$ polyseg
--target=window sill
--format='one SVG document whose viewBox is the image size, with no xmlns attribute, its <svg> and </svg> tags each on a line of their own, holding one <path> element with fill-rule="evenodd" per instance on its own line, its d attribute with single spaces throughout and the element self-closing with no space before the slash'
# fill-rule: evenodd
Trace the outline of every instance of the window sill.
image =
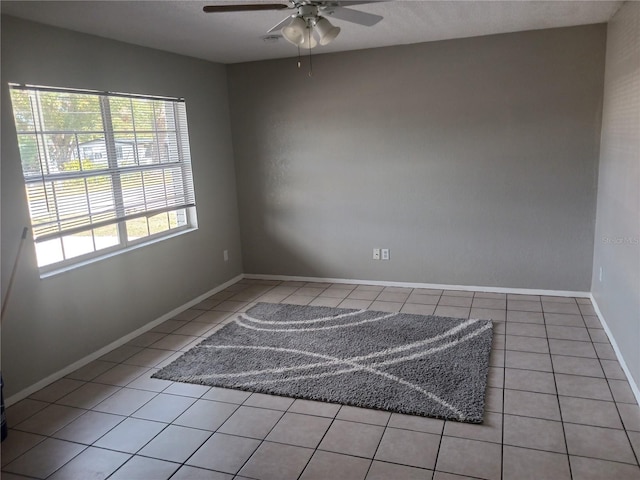
<svg viewBox="0 0 640 480">
<path fill-rule="evenodd" d="M 53 267 L 51 270 L 44 268 L 47 270 L 40 269 L 40 279 L 42 280 L 53 277 L 111 258 L 142 248 L 170 239 L 178 237 L 198 230 L 198 227 L 187 227 L 185 229 L 166 235 L 150 239 L 147 241 L 140 241 L 126 247 L 110 251 L 102 255 L 97 255 L 87 259 L 79 261 L 70 265 L 66 265 L 58 268 Z"/>
</svg>

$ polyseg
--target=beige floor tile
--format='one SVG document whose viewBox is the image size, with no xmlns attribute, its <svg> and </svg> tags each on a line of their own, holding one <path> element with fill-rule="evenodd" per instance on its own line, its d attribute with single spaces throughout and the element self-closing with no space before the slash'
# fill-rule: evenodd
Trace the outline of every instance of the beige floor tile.
<svg viewBox="0 0 640 480">
<path fill-rule="evenodd" d="M 127 343 L 129 344 L 127 345 L 143 347 L 147 347 L 164 337 L 167 334 L 158 332 L 150 332 L 150 331 L 142 334 Z"/>
<path fill-rule="evenodd" d="M 527 336 L 517 336 L 506 334 L 506 349 L 508 350 L 547 354 L 549 353 L 549 345 L 546 338 L 539 338 Z"/>
<path fill-rule="evenodd" d="M 300 480 L 325 480 L 329 479 L 352 480 L 364 480 L 372 460 L 317 450 L 313 455 L 300 478 Z"/>
<path fill-rule="evenodd" d="M 440 295 L 433 295 L 414 293 L 407 298 L 406 303 L 426 305 L 433 305 L 433 306 L 437 305 L 440 299 Z"/>
<path fill-rule="evenodd" d="M 207 439 L 211 436 L 211 432 L 203 430 L 196 429 L 173 425 L 170 425 L 155 437 L 143 448 L 138 453 L 141 455 L 174 462 L 182 463 L 188 459 L 194 452 L 200 448 Z"/>
<path fill-rule="evenodd" d="M 114 450 L 132 453 L 136 453 L 146 444 L 162 431 L 168 425 L 158 422 L 154 422 L 132 418 L 128 418 L 94 443 L 94 446 Z"/>
<path fill-rule="evenodd" d="M 493 320 L 497 322 L 505 322 L 506 318 L 506 310 L 501 310 L 482 308 L 472 307 L 470 313 L 470 318 L 486 319 Z M 506 331 L 502 330 L 502 334 Z M 494 327 L 494 331 L 496 331 L 495 326 Z"/>
<path fill-rule="evenodd" d="M 404 304 L 400 302 L 396 302 L 380 301 L 376 300 L 367 308 L 372 311 L 389 312 L 400 312 Z"/>
<path fill-rule="evenodd" d="M 238 480 L 242 480 L 247 477 L 235 477 L 229 474 L 193 467 L 184 464 L 171 478 L 171 480 L 230 480 L 234 479 Z"/>
<path fill-rule="evenodd" d="M 0 459 L 3 466 L 19 457 L 33 447 L 47 438 L 45 436 L 14 430 L 9 430 L 7 437 L 2 443 Z"/>
<path fill-rule="evenodd" d="M 217 387 L 212 387 L 207 393 L 202 396 L 202 399 L 204 399 L 225 402 L 227 403 L 242 404 L 252 393 L 238 390 L 229 389 Z"/>
<path fill-rule="evenodd" d="M 557 480 L 571 480 L 571 474 L 569 466 L 569 460 L 567 455 L 509 446 L 504 446 L 503 455 L 503 480 L 538 480 L 542 479 Z"/>
<path fill-rule="evenodd" d="M 313 449 L 306 448 L 269 442 L 263 442 L 242 468 L 239 474 L 259 480 L 296 480 L 305 467 L 314 452 Z"/>
<path fill-rule="evenodd" d="M 441 436 L 427 433 L 391 428 L 387 428 L 385 431 L 375 456 L 375 460 L 401 464 L 421 468 L 430 469 L 434 468 Z"/>
<path fill-rule="evenodd" d="M 326 297 L 322 296 L 314 299 L 309 305 L 312 306 L 337 307 L 344 299 L 343 297 Z"/>
<path fill-rule="evenodd" d="M 599 400 L 612 401 L 613 399 L 605 379 L 573 375 L 559 374 L 555 374 L 556 382 L 559 395 L 586 398 Z"/>
<path fill-rule="evenodd" d="M 438 306 L 464 307 L 471 307 L 472 303 L 472 297 L 452 296 L 443 295 L 440 299 Z"/>
<path fill-rule="evenodd" d="M 504 444 L 507 445 L 550 451 L 558 453 L 566 453 L 566 449 L 562 424 L 561 422 L 532 418 L 509 415 L 504 415 Z"/>
<path fill-rule="evenodd" d="M 623 428 L 615 403 L 611 402 L 580 398 L 559 396 L 559 399 L 561 407 L 563 420 L 565 422 L 620 429 Z"/>
<path fill-rule="evenodd" d="M 632 404 L 637 405 L 637 401 L 631 389 L 627 380 L 618 380 L 608 379 L 607 381 L 611 390 L 613 397 L 616 402 L 624 403 L 628 403 Z"/>
<path fill-rule="evenodd" d="M 125 419 L 125 417 L 98 412 L 90 411 L 84 414 L 53 434 L 54 438 L 90 445 Z"/>
<path fill-rule="evenodd" d="M 237 409 L 237 405 L 226 403 L 199 399 L 192 405 L 173 422 L 174 424 L 189 427 L 212 431 L 217 430 L 233 413 Z"/>
<path fill-rule="evenodd" d="M 130 415 L 133 413 L 157 395 L 155 392 L 146 391 L 127 388 L 123 388 L 106 399 L 93 408 L 93 410 L 120 415 Z"/>
<path fill-rule="evenodd" d="M 169 423 L 173 421 L 195 402 L 194 398 L 160 393 L 140 408 L 134 412 L 131 416 L 142 419 Z"/>
<path fill-rule="evenodd" d="M 215 470 L 226 473 L 236 474 L 261 443 L 259 440 L 218 433 L 214 433 L 186 463 L 192 466 Z"/>
<path fill-rule="evenodd" d="M 37 434 L 50 436 L 55 432 L 68 424 L 86 412 L 86 410 L 63 406 L 61 405 L 52 404 L 15 426 L 15 428 L 19 430 Z"/>
<path fill-rule="evenodd" d="M 11 428 L 43 409 L 50 405 L 48 404 L 50 403 L 34 400 L 28 398 L 20 401 L 8 407 L 6 410 L 7 425 Z"/>
<path fill-rule="evenodd" d="M 319 449 L 343 454 L 369 458 L 373 458 L 384 431 L 383 427 L 361 423 L 335 420 L 331 425 L 318 447 Z"/>
<path fill-rule="evenodd" d="M 316 448 L 324 436 L 332 422 L 330 418 L 293 413 L 287 412 L 274 427 L 266 438 L 266 440 L 285 444 L 311 448 Z"/>
<path fill-rule="evenodd" d="M 550 338 L 549 340 L 549 347 L 552 354 L 557 355 L 565 355 L 589 358 L 597 358 L 596 352 L 593 345 L 590 341 L 586 342 L 556 339 Z"/>
<path fill-rule="evenodd" d="M 427 305 L 419 304 L 405 303 L 402 307 L 400 311 L 403 313 L 413 314 L 420 315 L 432 315 L 436 309 L 435 305 Z"/>
<path fill-rule="evenodd" d="M 51 403 L 55 402 L 61 398 L 77 389 L 86 383 L 85 382 L 68 378 L 63 378 L 56 381 L 44 388 L 32 394 L 27 398 Z"/>
<path fill-rule="evenodd" d="M 393 412 L 387 426 L 402 429 L 436 434 L 440 435 L 442 432 L 445 424 L 444 420 L 433 418 L 423 417 L 415 415 L 406 415 Z"/>
<path fill-rule="evenodd" d="M 622 403 L 618 403 L 617 406 L 625 428 L 629 431 L 633 431 L 640 432 L 640 408 L 638 405 Z"/>
<path fill-rule="evenodd" d="M 566 423 L 565 426 L 565 432 L 568 451 L 569 455 L 576 455 L 614 461 L 630 463 L 637 465 L 637 461 L 633 452 L 627 436 L 625 432 L 621 430 L 580 425 Z"/>
<path fill-rule="evenodd" d="M 506 299 L 487 298 L 479 297 L 474 297 L 471 307 L 475 308 L 490 309 L 501 310 L 506 311 Z"/>
<path fill-rule="evenodd" d="M 288 409 L 289 412 L 311 415 L 334 418 L 336 416 L 341 407 L 339 404 L 328 403 L 301 399 L 296 399 L 292 405 Z"/>
<path fill-rule="evenodd" d="M 379 410 L 375 410 L 349 406 L 342 406 L 339 411 L 336 417 L 337 419 L 371 424 L 385 426 L 390 418 L 391 414 L 392 413 Z"/>
<path fill-rule="evenodd" d="M 219 432 L 228 434 L 260 439 L 264 439 L 284 414 L 280 411 L 251 407 L 241 406 L 235 412 L 219 429 Z"/>
<path fill-rule="evenodd" d="M 93 381 L 97 383 L 119 386 L 125 386 L 149 370 L 149 368 L 123 364 L 118 364 L 104 373 L 96 377 Z"/>
<path fill-rule="evenodd" d="M 523 352 L 507 350 L 505 354 L 505 366 L 509 368 L 535 370 L 545 372 L 553 372 L 553 369 L 550 355 L 528 352 Z"/>
<path fill-rule="evenodd" d="M 506 333 L 509 335 L 546 338 L 546 330 L 545 325 L 539 324 L 521 323 L 513 322 L 509 322 L 506 327 Z"/>
<path fill-rule="evenodd" d="M 177 470 L 179 464 L 173 463 L 152 458 L 141 457 L 135 456 L 126 463 L 109 478 L 109 480 L 127 480 L 142 479 L 165 480 L 172 478 L 172 474 Z"/>
<path fill-rule="evenodd" d="M 434 313 L 435 316 L 457 318 L 468 318 L 470 313 L 470 307 L 442 306 L 438 306 Z"/>
<path fill-rule="evenodd" d="M 542 312 L 533 312 L 513 310 L 507 310 L 507 322 L 528 323 L 544 324 L 544 318 Z"/>
<path fill-rule="evenodd" d="M 154 367 L 172 355 L 172 350 L 165 350 L 154 348 L 145 348 L 136 354 L 125 360 L 124 363 L 130 365 L 146 367 Z"/>
<path fill-rule="evenodd" d="M 475 424 L 451 421 L 445 422 L 444 435 L 452 437 L 457 437 L 497 443 L 502 443 L 502 415 L 495 413 L 488 412 L 484 414 L 483 424 Z"/>
<path fill-rule="evenodd" d="M 534 392 L 541 393 L 556 394 L 556 388 L 553 374 L 548 372 L 544 372 L 529 370 L 522 370 L 507 368 L 505 370 L 505 388 L 509 389 L 529 391 Z"/>
<path fill-rule="evenodd" d="M 505 413 L 557 421 L 561 420 L 560 411 L 558 404 L 558 397 L 554 395 L 506 389 L 504 393 L 504 409 Z"/>
<path fill-rule="evenodd" d="M 379 291 L 375 290 L 364 290 L 356 289 L 350 293 L 346 298 L 349 300 L 367 300 L 372 301 L 376 299 L 380 293 Z"/>
<path fill-rule="evenodd" d="M 551 313 L 578 314 L 578 316 L 581 312 L 576 302 L 570 302 L 546 301 L 542 301 L 543 310 L 546 314 L 547 312 Z"/>
<path fill-rule="evenodd" d="M 76 379 L 77 380 L 90 381 L 114 367 L 114 366 L 118 364 L 111 362 L 107 362 L 99 360 L 96 360 L 78 369 L 66 376 L 66 378 Z"/>
<path fill-rule="evenodd" d="M 164 390 L 163 391 L 164 394 L 171 394 L 196 398 L 200 398 L 206 393 L 208 392 L 211 387 L 205 385 L 193 384 L 189 383 L 175 382 Z"/>
<path fill-rule="evenodd" d="M 377 296 L 375 300 L 381 302 L 404 303 L 410 295 L 407 293 L 395 292 L 391 292 L 383 291 Z"/>
<path fill-rule="evenodd" d="M 292 405 L 295 400 L 294 398 L 257 393 L 253 393 L 243 404 L 244 406 L 248 406 L 264 408 L 275 410 L 285 411 Z"/>
<path fill-rule="evenodd" d="M 549 313 L 545 312 L 544 316 L 545 322 L 548 326 L 566 326 L 581 327 L 585 327 L 585 324 L 581 315 L 562 314 L 556 313 Z"/>
<path fill-rule="evenodd" d="M 589 335 L 588 330 L 584 327 L 563 326 L 551 325 L 547 325 L 547 334 L 549 339 L 560 339 L 587 342 L 591 342 L 591 339 Z"/>
<path fill-rule="evenodd" d="M 121 387 L 109 385 L 93 383 L 87 383 L 68 394 L 57 401 L 56 403 L 63 405 L 86 409 L 90 409 L 94 407 L 98 404 L 118 391 Z"/>
<path fill-rule="evenodd" d="M 597 343 L 610 343 L 609 337 L 607 335 L 605 331 L 601 329 L 589 328 L 588 331 L 590 337 L 592 342 Z"/>
<path fill-rule="evenodd" d="M 512 300 L 508 297 L 507 306 L 507 310 L 513 311 L 511 310 L 534 312 L 542 312 L 542 306 L 541 302 L 537 301 L 519 300 Z"/>
<path fill-rule="evenodd" d="M 609 379 L 626 380 L 626 376 L 619 363 L 617 360 L 599 360 L 603 370 L 606 378 Z"/>
<path fill-rule="evenodd" d="M 446 289 L 442 291 L 442 295 L 445 296 L 467 297 L 471 297 L 471 299 L 474 295 L 474 291 L 458 290 L 452 290 Z"/>
<path fill-rule="evenodd" d="M 100 360 L 109 361 L 113 362 L 120 363 L 142 350 L 142 347 L 134 345 L 125 344 L 100 357 Z"/>
<path fill-rule="evenodd" d="M 180 350 L 187 345 L 193 341 L 198 339 L 198 337 L 191 335 L 179 335 L 172 333 L 164 337 L 151 345 L 149 348 L 165 350 L 176 351 Z"/>
<path fill-rule="evenodd" d="M 367 309 L 371 305 L 372 301 L 359 299 L 347 298 L 341 302 L 338 306 L 339 308 L 356 309 Z"/>
<path fill-rule="evenodd" d="M 373 461 L 365 480 L 431 480 L 433 471 L 429 470 L 377 461 Z"/>
<path fill-rule="evenodd" d="M 501 446 L 493 443 L 443 436 L 436 467 L 436 470 L 458 474 L 476 477 L 489 480 L 500 480 L 501 476 Z"/>
<path fill-rule="evenodd" d="M 604 374 L 598 359 L 559 355 L 551 355 L 555 373 L 577 375 L 603 378 Z"/>
<path fill-rule="evenodd" d="M 89 447 L 65 465 L 48 479 L 53 480 L 66 480 L 105 479 L 129 459 L 130 455 L 124 453 Z"/>
<path fill-rule="evenodd" d="M 84 450 L 86 446 L 51 438 L 49 438 L 40 443 L 18 458 L 4 467 L 6 471 L 31 477 L 42 478 L 46 478 Z"/>
<path fill-rule="evenodd" d="M 570 460 L 573 477 L 573 480 L 598 480 L 609 479 L 640 480 L 640 467 L 621 463 L 581 457 L 571 456 Z"/>
<path fill-rule="evenodd" d="M 153 378 L 150 377 L 159 370 L 157 369 L 151 369 L 150 371 L 142 375 L 127 385 L 127 388 L 146 390 L 155 392 L 160 393 L 174 383 L 171 381 Z"/>
</svg>

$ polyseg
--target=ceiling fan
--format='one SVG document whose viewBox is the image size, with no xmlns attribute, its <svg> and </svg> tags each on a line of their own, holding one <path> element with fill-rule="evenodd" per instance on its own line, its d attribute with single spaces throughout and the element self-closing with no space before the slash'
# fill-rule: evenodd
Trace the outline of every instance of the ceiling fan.
<svg viewBox="0 0 640 480">
<path fill-rule="evenodd" d="M 356 5 L 374 3 L 380 0 L 360 1 L 292 0 L 288 2 L 270 3 L 213 5 L 203 7 L 204 12 L 210 13 L 240 12 L 278 10 L 293 10 L 293 13 L 267 31 L 268 34 L 280 30 L 284 38 L 291 43 L 299 47 L 309 49 L 314 48 L 317 44 L 326 45 L 336 38 L 341 29 L 332 25 L 326 17 L 331 17 L 365 26 L 373 26 L 383 19 L 382 16 L 347 8 L 343 5 Z"/>
</svg>

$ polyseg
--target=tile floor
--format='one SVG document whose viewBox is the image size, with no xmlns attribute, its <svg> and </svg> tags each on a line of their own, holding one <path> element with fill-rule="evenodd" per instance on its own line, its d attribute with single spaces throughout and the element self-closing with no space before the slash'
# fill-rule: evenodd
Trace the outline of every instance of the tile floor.
<svg viewBox="0 0 640 480">
<path fill-rule="evenodd" d="M 2 479 L 46 478 L 51 479 L 173 480 L 200 479 L 401 480 L 406 479 L 461 480 L 468 478 L 495 480 L 640 479 L 640 410 L 589 300 L 570 298 L 372 286 L 243 280 L 7 409 L 10 435 L 2 445 Z M 494 337 L 484 425 L 474 425 L 273 396 L 151 379 L 152 372 L 170 362 L 256 301 L 334 306 L 494 320 Z"/>
</svg>

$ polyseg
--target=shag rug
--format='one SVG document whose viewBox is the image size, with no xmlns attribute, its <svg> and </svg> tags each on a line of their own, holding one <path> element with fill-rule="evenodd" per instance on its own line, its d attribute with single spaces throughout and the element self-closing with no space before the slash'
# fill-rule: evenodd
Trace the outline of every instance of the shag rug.
<svg viewBox="0 0 640 480">
<path fill-rule="evenodd" d="M 216 332 L 173 362 L 153 375 L 154 378 L 294 397 L 474 423 L 482 423 L 492 335 L 492 322 L 488 320 L 471 320 L 400 313 L 280 304 L 259 303 Z"/>
</svg>

